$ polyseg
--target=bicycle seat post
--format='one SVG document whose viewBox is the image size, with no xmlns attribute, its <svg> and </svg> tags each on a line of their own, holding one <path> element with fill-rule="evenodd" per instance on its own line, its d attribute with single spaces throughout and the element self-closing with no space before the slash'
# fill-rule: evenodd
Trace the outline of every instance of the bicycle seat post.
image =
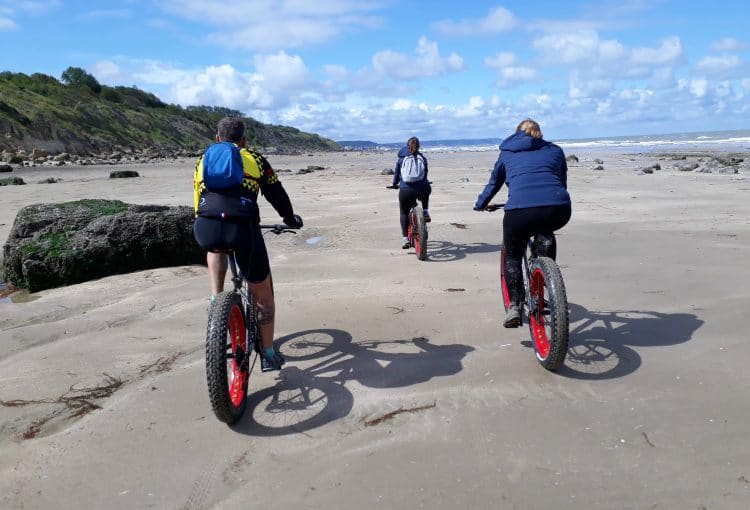
<svg viewBox="0 0 750 510">
<path fill-rule="evenodd" d="M 242 286 L 242 279 L 237 268 L 237 265 L 234 251 L 232 251 L 228 253 L 227 252 L 228 264 L 232 274 L 232 282 L 235 290 L 239 291 Z"/>
</svg>

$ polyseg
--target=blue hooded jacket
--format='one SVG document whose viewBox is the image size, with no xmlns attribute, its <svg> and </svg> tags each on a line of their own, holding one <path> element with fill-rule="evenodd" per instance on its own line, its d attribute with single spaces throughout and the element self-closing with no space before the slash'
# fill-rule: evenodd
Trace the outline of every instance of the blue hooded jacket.
<svg viewBox="0 0 750 510">
<path fill-rule="evenodd" d="M 428 168 L 427 159 L 424 157 L 425 164 L 425 175 L 423 179 L 415 182 L 406 182 L 401 179 L 401 168 L 404 158 L 411 154 L 407 145 L 398 151 L 398 158 L 394 172 L 392 184 L 394 186 L 398 185 L 401 188 L 405 188 L 412 189 L 419 193 L 425 193 L 429 194 L 431 191 L 431 187 L 428 180 Z M 417 153 L 423 156 L 421 152 Z"/>
<path fill-rule="evenodd" d="M 564 205 L 572 203 L 567 190 L 567 166 L 564 153 L 560 147 L 542 139 L 536 139 L 520 130 L 504 140 L 500 146 L 500 153 L 488 183 L 478 198 L 474 208 L 481 209 L 487 206 L 496 193 L 501 189 L 505 182 L 508 186 L 508 198 L 505 205 L 506 210 L 545 206 Z"/>
</svg>

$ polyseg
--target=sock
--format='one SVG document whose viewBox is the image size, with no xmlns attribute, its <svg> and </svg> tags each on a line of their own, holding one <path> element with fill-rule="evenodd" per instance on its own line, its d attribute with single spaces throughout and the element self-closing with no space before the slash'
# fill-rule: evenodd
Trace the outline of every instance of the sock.
<svg viewBox="0 0 750 510">
<path fill-rule="evenodd" d="M 427 209 L 425 209 L 423 210 L 424 214 L 430 215 L 429 214 L 429 210 Z"/>
<path fill-rule="evenodd" d="M 405 243 L 408 243 L 409 241 L 408 237 L 404 236 L 406 237 L 403 237 L 403 241 L 401 242 Z"/>
<path fill-rule="evenodd" d="M 272 359 L 275 355 L 275 350 L 273 346 L 265 348 L 264 349 L 264 356 L 268 359 Z"/>
<path fill-rule="evenodd" d="M 216 295 L 211 295 L 210 299 L 210 303 L 213 304 L 215 303 L 216 299 Z"/>
</svg>

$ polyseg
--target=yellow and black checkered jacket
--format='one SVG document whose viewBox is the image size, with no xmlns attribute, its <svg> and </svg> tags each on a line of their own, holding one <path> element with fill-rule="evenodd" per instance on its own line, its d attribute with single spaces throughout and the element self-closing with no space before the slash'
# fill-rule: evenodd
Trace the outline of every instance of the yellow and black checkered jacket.
<svg viewBox="0 0 750 510">
<path fill-rule="evenodd" d="M 196 216 L 211 217 L 240 221 L 252 220 L 256 223 L 260 221 L 257 205 L 258 192 L 262 193 L 282 218 L 289 218 L 293 216 L 293 209 L 289 198 L 271 165 L 261 154 L 241 146 L 240 152 L 242 159 L 244 175 L 242 183 L 234 188 L 219 190 L 208 190 L 203 180 L 203 155 L 196 162 L 194 177 L 194 204 Z"/>
</svg>

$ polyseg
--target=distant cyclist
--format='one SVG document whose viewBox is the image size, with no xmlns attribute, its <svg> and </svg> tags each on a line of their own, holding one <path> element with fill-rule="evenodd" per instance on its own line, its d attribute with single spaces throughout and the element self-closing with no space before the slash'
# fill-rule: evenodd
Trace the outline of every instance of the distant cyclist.
<svg viewBox="0 0 750 510">
<path fill-rule="evenodd" d="M 524 294 L 521 261 L 529 239 L 532 235 L 537 234 L 539 254 L 556 259 L 556 244 L 554 232 L 567 224 L 571 216 L 571 201 L 567 188 L 567 165 L 563 150 L 556 145 L 543 139 L 539 123 L 527 118 L 519 124 L 515 133 L 504 140 L 500 146 L 500 153 L 488 183 L 476 202 L 474 210 L 483 210 L 505 182 L 508 186 L 508 198 L 504 207 L 503 228 L 503 245 L 505 252 L 504 274 L 506 275 L 511 306 L 507 310 L 504 326 L 508 328 L 519 327 L 521 323 L 520 308 Z"/>
<path fill-rule="evenodd" d="M 227 117 L 220 120 L 217 126 L 216 143 L 207 149 L 197 162 L 194 177 L 194 202 L 196 214 L 194 225 L 194 235 L 199 245 L 207 250 L 207 263 L 213 300 L 223 290 L 227 266 L 227 252 L 234 250 L 241 275 L 249 282 L 250 290 L 255 297 L 259 314 L 259 330 L 264 351 L 261 360 L 261 371 L 278 370 L 284 363 L 284 357 L 273 348 L 275 304 L 268 257 L 262 233 L 259 227 L 260 219 L 257 197 L 259 190 L 284 220 L 285 224 L 293 228 L 300 228 L 303 224 L 301 218 L 295 215 L 289 198 L 268 161 L 259 153 L 246 147 L 245 125 L 242 119 Z M 232 173 L 234 163 L 239 183 L 228 187 L 219 182 L 221 175 L 228 176 Z M 220 168 L 223 174 L 216 170 L 222 163 L 226 166 Z"/>
<path fill-rule="evenodd" d="M 407 145 L 399 151 L 391 188 L 399 188 L 400 223 L 402 236 L 402 249 L 408 249 L 410 244 L 407 234 L 409 222 L 409 211 L 417 204 L 417 200 L 421 201 L 424 214 L 425 221 L 430 223 L 431 219 L 428 208 L 431 191 L 431 186 L 427 178 L 428 168 L 427 161 L 423 154 L 419 151 L 420 143 L 417 137 L 412 137 L 407 140 Z"/>
</svg>

